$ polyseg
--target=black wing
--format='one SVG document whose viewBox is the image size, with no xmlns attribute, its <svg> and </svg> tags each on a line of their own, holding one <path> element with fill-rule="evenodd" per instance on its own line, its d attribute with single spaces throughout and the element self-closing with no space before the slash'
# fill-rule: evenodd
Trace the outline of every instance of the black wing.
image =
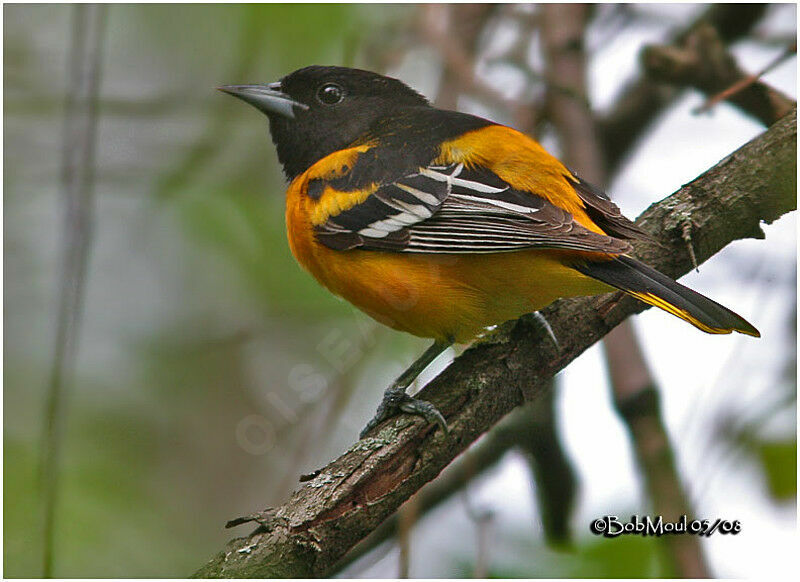
<svg viewBox="0 0 800 582">
<path fill-rule="evenodd" d="M 583 180 L 573 172 L 573 176 L 576 181 L 573 185 L 576 192 L 586 206 L 586 212 L 593 222 L 606 232 L 614 236 L 630 239 L 646 240 L 654 242 L 651 236 L 622 214 L 620 210 L 602 190 L 590 183 Z"/>
<path fill-rule="evenodd" d="M 467 169 L 462 163 L 448 166 L 429 166 L 380 188 L 363 202 L 331 218 L 315 228 L 318 240 L 330 248 L 338 250 L 355 249 L 415 253 L 490 253 L 516 251 L 528 248 L 551 248 L 619 254 L 632 251 L 630 244 L 622 240 L 590 231 L 573 220 L 572 215 L 536 195 L 515 190 L 489 170 L 482 168 Z"/>
</svg>

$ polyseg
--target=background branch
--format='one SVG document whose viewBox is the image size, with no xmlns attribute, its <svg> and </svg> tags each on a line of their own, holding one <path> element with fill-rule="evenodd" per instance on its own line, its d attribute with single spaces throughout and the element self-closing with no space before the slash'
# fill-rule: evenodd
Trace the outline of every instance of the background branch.
<svg viewBox="0 0 800 582">
<path fill-rule="evenodd" d="M 681 88 L 658 82 L 645 74 L 633 80 L 624 88 L 611 111 L 598 118 L 597 130 L 605 157 L 606 171 L 612 174 L 659 116 L 681 93 Z M 761 20 L 769 6 L 765 4 L 715 4 L 710 7 L 692 24 L 674 35 L 672 39 L 664 44 L 680 45 L 693 29 L 702 23 L 707 23 L 715 28 L 723 42 L 728 45 L 746 36 Z"/>
<path fill-rule="evenodd" d="M 323 576 L 354 545 L 376 527 L 492 425 L 518 405 L 539 395 L 546 381 L 628 316 L 643 310 L 645 305 L 633 299 L 614 294 L 558 301 L 543 311 L 562 344 L 558 351 L 530 315 L 505 324 L 467 350 L 422 390 L 421 397 L 433 402 L 448 419 L 451 429 L 449 436 L 406 416 L 389 421 L 375 437 L 356 442 L 346 453 L 328 465 L 317 477 L 301 486 L 283 506 L 247 518 L 260 526 L 249 537 L 235 539 L 195 575 L 199 577 L 258 577 Z M 696 227 L 694 238 L 697 259 L 702 262 L 736 238 L 763 237 L 760 221 L 772 222 L 796 207 L 796 112 L 791 114 L 662 202 L 652 205 L 637 222 L 660 238 L 662 246 L 637 245 L 637 253 L 642 259 L 670 276 L 678 276 L 693 268 L 680 235 L 680 226 L 690 215 Z"/>
<path fill-rule="evenodd" d="M 653 45 L 645 48 L 641 58 L 644 69 L 652 78 L 678 86 L 694 87 L 716 101 L 725 99 L 749 115 L 768 125 L 787 114 L 795 104 L 793 99 L 743 71 L 729 51 L 715 28 L 707 23 L 701 23 L 692 30 L 679 45 Z M 795 51 L 788 49 L 778 58 L 782 60 Z M 708 102 L 703 109 L 707 110 L 710 106 Z M 722 99 L 716 96 L 722 93 Z M 740 89 L 732 91 L 736 86 Z"/>
<path fill-rule="evenodd" d="M 40 467 L 41 488 L 43 500 L 43 577 L 53 577 L 56 513 L 60 489 L 60 453 L 66 414 L 65 407 L 65 394 L 71 378 L 78 348 L 79 326 L 83 311 L 84 293 L 93 227 L 94 199 L 93 191 L 98 95 L 106 8 L 101 5 L 86 4 L 73 6 L 71 41 L 68 66 L 68 83 L 63 136 L 61 189 L 65 207 L 57 321 L 53 355 L 46 398 Z"/>
<path fill-rule="evenodd" d="M 631 322 L 626 320 L 610 332 L 602 341 L 616 411 L 627 427 L 655 514 L 663 515 L 665 519 L 676 520 L 682 515 L 693 515 L 679 475 L 675 467 L 672 450 L 659 405 L 657 385 L 644 358 Z M 590 17 L 590 7 L 580 4 L 548 4 L 543 7 L 543 38 L 550 75 L 557 77 L 579 95 L 585 95 L 587 74 L 584 48 L 585 30 Z M 604 189 L 608 181 L 592 112 L 563 92 L 552 91 L 547 95 L 550 117 L 557 131 L 566 162 L 584 178 Z M 672 569 L 679 577 L 710 577 L 697 536 L 668 536 L 661 539 L 667 550 Z M 645 408 L 633 406 L 644 401 L 650 405 Z"/>
<path fill-rule="evenodd" d="M 439 93 L 436 100 L 437 107 L 445 109 L 457 109 L 459 97 L 464 90 L 476 91 L 500 103 L 506 102 L 502 95 L 477 81 L 475 77 L 475 56 L 477 52 L 480 36 L 487 22 L 497 10 L 497 5 L 485 4 L 465 4 L 458 7 L 457 14 L 454 14 L 456 6 L 451 4 L 427 4 L 419 9 L 419 29 L 422 37 L 438 49 L 444 60 L 444 64 Z"/>
</svg>

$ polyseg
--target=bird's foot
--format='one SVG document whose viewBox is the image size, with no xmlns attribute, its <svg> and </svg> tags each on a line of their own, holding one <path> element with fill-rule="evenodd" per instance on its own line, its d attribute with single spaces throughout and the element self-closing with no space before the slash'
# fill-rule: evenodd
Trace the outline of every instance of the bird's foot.
<svg viewBox="0 0 800 582">
<path fill-rule="evenodd" d="M 360 438 L 364 438 L 373 428 L 385 420 L 403 412 L 421 416 L 429 423 L 437 423 L 446 434 L 448 430 L 446 421 L 441 413 L 429 402 L 414 398 L 405 393 L 404 388 L 392 387 L 386 391 L 374 417 L 370 420 L 360 434 Z"/>
</svg>

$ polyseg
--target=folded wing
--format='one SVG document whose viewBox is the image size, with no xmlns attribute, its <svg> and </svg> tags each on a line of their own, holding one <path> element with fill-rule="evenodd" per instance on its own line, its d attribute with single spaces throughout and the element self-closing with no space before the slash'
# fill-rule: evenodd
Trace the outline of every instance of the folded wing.
<svg viewBox="0 0 800 582">
<path fill-rule="evenodd" d="M 621 254 L 633 250 L 627 241 L 591 231 L 576 222 L 571 214 L 532 193 L 515 190 L 489 170 L 482 168 L 467 168 L 462 163 L 446 166 L 431 166 L 381 187 L 363 202 L 330 218 L 315 228 L 318 241 L 335 250 L 359 249 L 376 251 L 449 254 L 509 252 L 532 248 L 546 248 Z"/>
</svg>

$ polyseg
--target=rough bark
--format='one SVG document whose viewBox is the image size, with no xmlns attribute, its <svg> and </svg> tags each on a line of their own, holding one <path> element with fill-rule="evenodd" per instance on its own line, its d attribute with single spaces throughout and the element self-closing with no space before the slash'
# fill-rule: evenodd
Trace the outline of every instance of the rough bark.
<svg viewBox="0 0 800 582">
<path fill-rule="evenodd" d="M 510 449 L 519 447 L 525 455 L 531 457 L 531 468 L 537 481 L 537 495 L 548 498 L 559 497 L 557 502 L 545 502 L 540 498 L 545 535 L 549 541 L 560 544 L 568 540 L 569 534 L 565 527 L 568 515 L 566 509 L 572 502 L 571 498 L 576 488 L 574 474 L 556 433 L 555 416 L 552 410 L 553 391 L 549 389 L 537 401 L 518 408 L 493 427 L 485 437 L 448 466 L 439 477 L 427 484 L 414 495 L 418 503 L 418 513 L 421 517 L 451 498 L 473 480 L 497 464 Z M 387 540 L 396 535 L 399 525 L 398 513 L 389 517 L 345 555 L 333 569 L 334 573 L 340 572 Z"/>
<path fill-rule="evenodd" d="M 424 388 L 420 397 L 433 402 L 448 418 L 450 435 L 405 415 L 386 422 L 376 436 L 361 440 L 312 479 L 300 486 L 283 506 L 251 516 L 260 526 L 249 536 L 236 539 L 194 575 L 200 577 L 324 577 L 339 559 L 488 429 L 517 406 L 539 395 L 546 381 L 631 314 L 640 312 L 647 306 L 631 298 L 612 294 L 558 301 L 544 311 L 560 342 L 558 350 L 530 315 L 505 324 L 470 348 Z M 644 212 L 637 222 L 658 238 L 661 245 L 637 246 L 637 256 L 672 277 L 679 276 L 694 268 L 680 233 L 689 220 L 697 259 L 702 262 L 734 240 L 748 237 L 763 238 L 760 222 L 771 222 L 796 207 L 796 110 L 695 180 Z"/>
</svg>

